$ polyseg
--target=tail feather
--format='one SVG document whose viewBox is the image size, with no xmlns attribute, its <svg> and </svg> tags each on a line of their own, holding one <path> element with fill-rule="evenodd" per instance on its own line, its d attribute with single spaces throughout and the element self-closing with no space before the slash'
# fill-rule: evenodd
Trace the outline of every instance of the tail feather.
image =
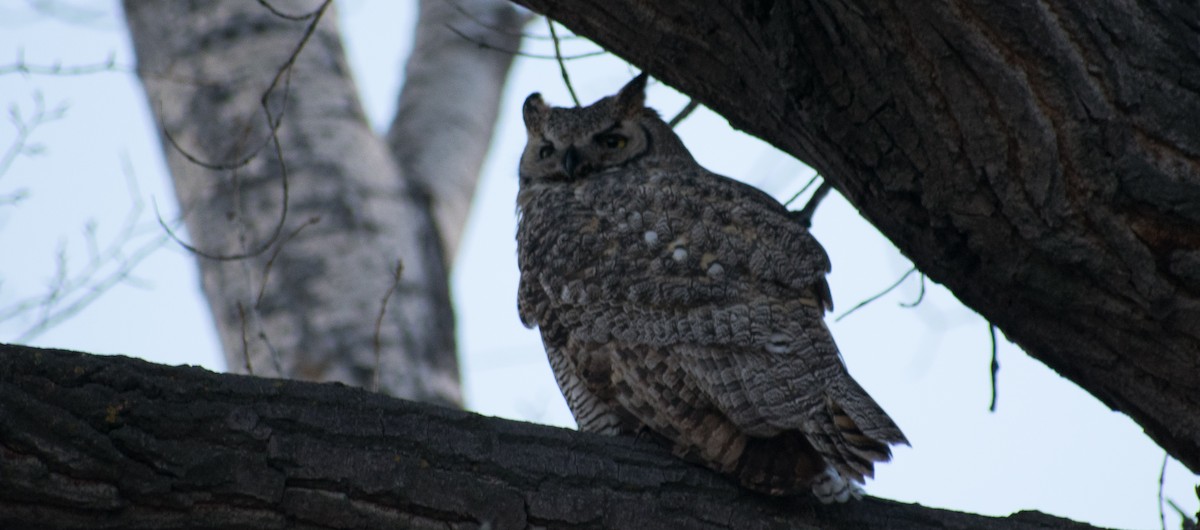
<svg viewBox="0 0 1200 530">
<path fill-rule="evenodd" d="M 850 419 L 863 435 L 888 445 L 911 445 L 901 430 L 887 414 L 867 393 L 860 385 L 847 374 L 832 390 L 836 395 L 831 397 L 841 413 Z"/>
<path fill-rule="evenodd" d="M 879 406 L 852 380 L 847 377 L 848 385 L 826 394 L 825 407 L 810 418 L 811 422 L 804 430 L 809 441 L 822 456 L 828 466 L 825 475 L 814 480 L 812 486 L 813 494 L 823 502 L 847 500 L 850 496 L 861 497 L 861 489 L 854 495 L 846 488 L 855 487 L 874 475 L 874 463 L 890 461 L 891 457 L 890 444 L 909 444 L 901 431 Z"/>
</svg>

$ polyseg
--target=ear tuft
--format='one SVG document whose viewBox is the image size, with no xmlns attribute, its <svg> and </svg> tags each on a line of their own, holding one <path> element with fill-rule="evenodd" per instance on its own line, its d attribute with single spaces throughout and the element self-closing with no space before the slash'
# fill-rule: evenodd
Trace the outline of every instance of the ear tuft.
<svg viewBox="0 0 1200 530">
<path fill-rule="evenodd" d="M 525 124 L 528 130 L 533 131 L 540 131 L 544 128 L 546 117 L 551 109 L 543 100 L 540 94 L 536 92 L 528 96 L 523 105 L 523 116 Z"/>
<path fill-rule="evenodd" d="M 645 107 L 645 90 L 648 78 L 648 74 L 644 71 L 634 78 L 621 89 L 616 97 L 616 103 L 617 107 L 622 114 L 626 116 L 633 116 L 639 114 Z"/>
</svg>

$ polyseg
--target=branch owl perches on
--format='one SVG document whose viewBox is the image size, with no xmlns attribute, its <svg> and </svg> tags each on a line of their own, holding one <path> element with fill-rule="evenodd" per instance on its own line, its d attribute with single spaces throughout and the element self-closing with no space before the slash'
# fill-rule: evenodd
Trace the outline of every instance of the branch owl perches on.
<svg viewBox="0 0 1200 530">
<path fill-rule="evenodd" d="M 535 92 L 522 108 L 529 139 L 520 162 L 518 204 L 519 313 L 526 326 L 539 328 L 555 377 L 581 430 L 609 434 L 649 432 L 667 441 L 677 455 L 734 477 L 747 488 L 774 495 L 791 495 L 811 491 L 824 502 L 860 496 L 859 484 L 873 475 L 874 463 L 890 460 L 890 445 L 908 443 L 902 432 L 848 373 L 823 318 L 833 304 L 825 278 L 831 266 L 823 249 L 781 204 L 761 190 L 703 169 L 668 125 L 644 105 L 647 76 L 642 73 L 621 90 L 586 107 L 551 108 Z"/>
</svg>

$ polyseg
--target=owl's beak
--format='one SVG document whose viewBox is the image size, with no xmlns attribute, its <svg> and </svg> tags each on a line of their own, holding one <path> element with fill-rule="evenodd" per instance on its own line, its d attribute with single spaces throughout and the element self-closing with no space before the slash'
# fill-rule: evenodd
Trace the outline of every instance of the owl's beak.
<svg viewBox="0 0 1200 530">
<path fill-rule="evenodd" d="M 562 161 L 562 166 L 564 171 L 569 178 L 575 178 L 575 172 L 579 164 L 580 157 L 578 152 L 574 146 L 569 146 L 564 153 Z"/>
</svg>

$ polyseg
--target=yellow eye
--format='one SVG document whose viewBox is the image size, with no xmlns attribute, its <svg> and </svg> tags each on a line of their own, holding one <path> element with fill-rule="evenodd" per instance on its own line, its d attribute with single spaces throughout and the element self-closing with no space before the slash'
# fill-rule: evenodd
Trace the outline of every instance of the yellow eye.
<svg viewBox="0 0 1200 530">
<path fill-rule="evenodd" d="M 548 157 L 554 153 L 554 147 L 550 144 L 545 144 L 539 149 L 538 154 L 539 159 L 544 159 Z"/>
<path fill-rule="evenodd" d="M 596 142 L 603 147 L 609 149 L 619 149 L 624 147 L 628 140 L 623 136 L 616 134 L 603 134 L 596 137 Z"/>
</svg>

